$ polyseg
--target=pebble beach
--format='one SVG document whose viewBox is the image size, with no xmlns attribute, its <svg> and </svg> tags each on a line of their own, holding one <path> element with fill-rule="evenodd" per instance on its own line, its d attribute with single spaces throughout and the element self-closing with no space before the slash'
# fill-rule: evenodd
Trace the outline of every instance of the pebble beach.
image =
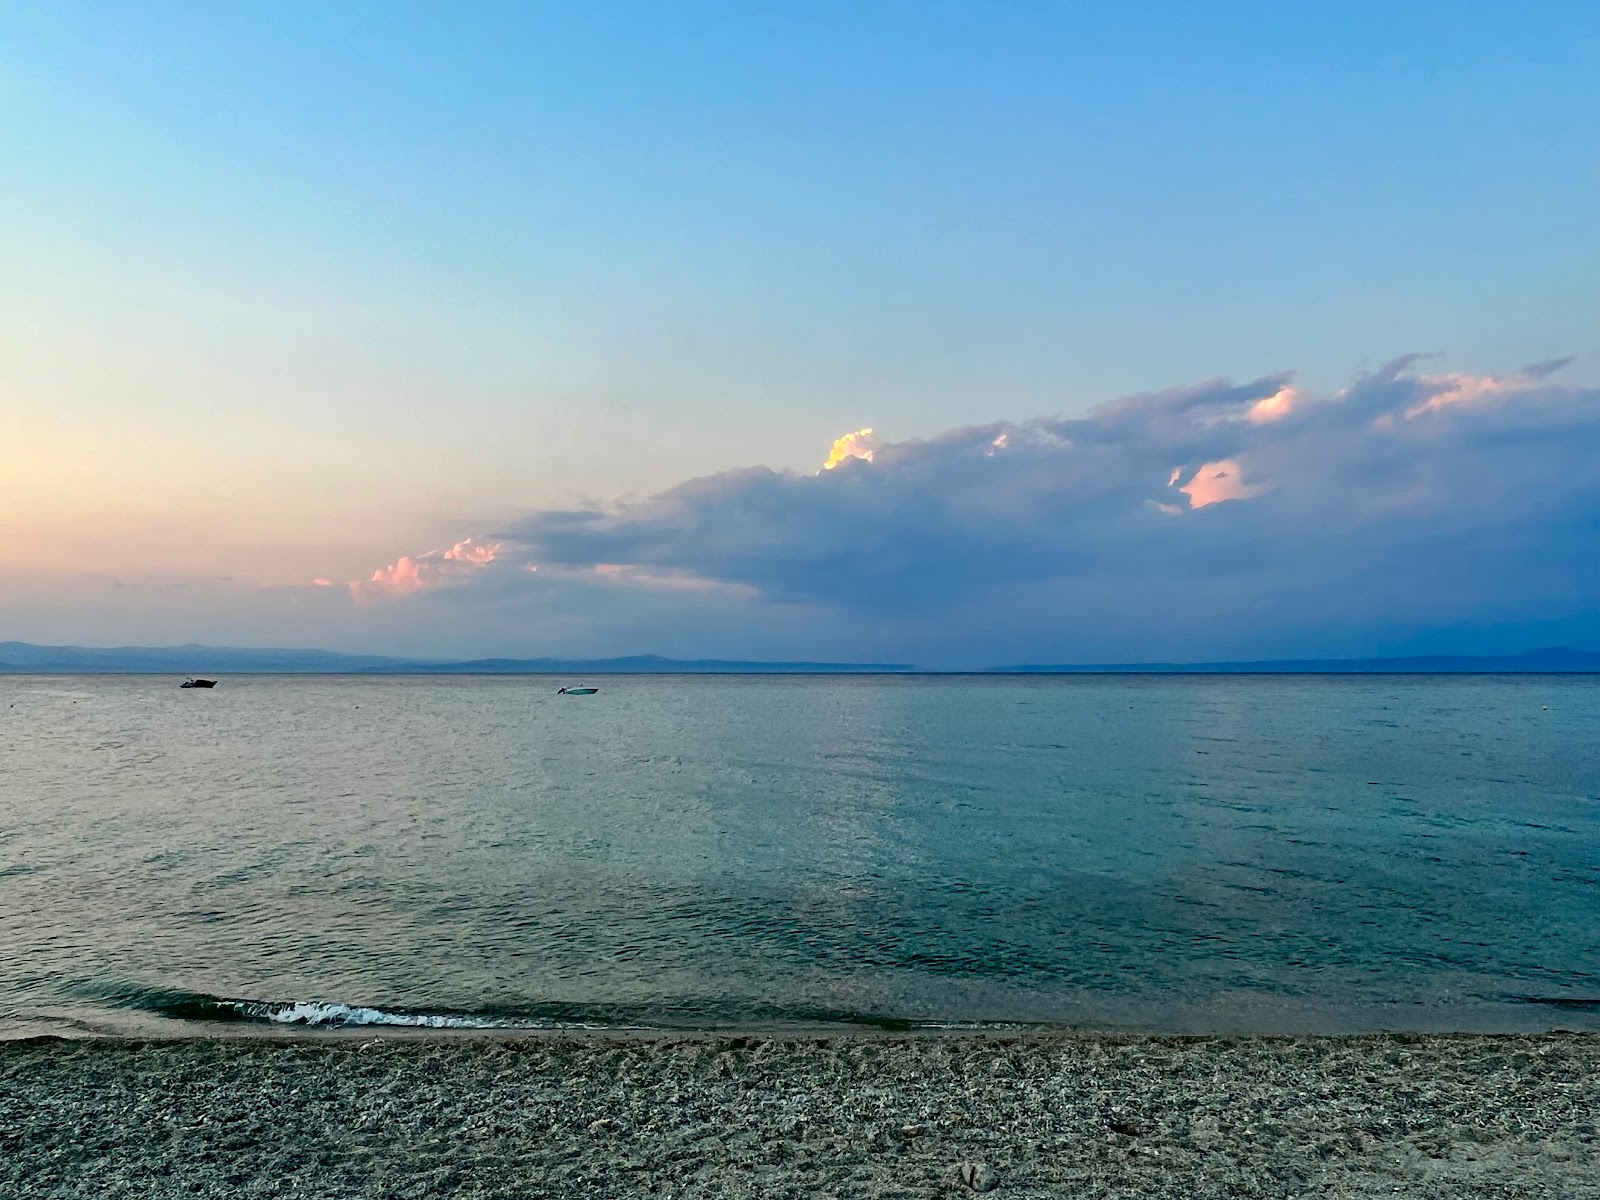
<svg viewBox="0 0 1600 1200">
<path fill-rule="evenodd" d="M 0 1194 L 20 1200 L 49 1197 L 531 1198 L 536 1197 L 935 1197 L 985 1192 L 1018 1197 L 1600 1197 L 1600 1038 L 1591 1035 L 1244 1038 L 1025 1036 L 633 1036 L 571 1033 L 554 1036 L 464 1037 L 418 1035 L 194 1038 L 166 1041 L 33 1038 L 0 1043 Z"/>
</svg>

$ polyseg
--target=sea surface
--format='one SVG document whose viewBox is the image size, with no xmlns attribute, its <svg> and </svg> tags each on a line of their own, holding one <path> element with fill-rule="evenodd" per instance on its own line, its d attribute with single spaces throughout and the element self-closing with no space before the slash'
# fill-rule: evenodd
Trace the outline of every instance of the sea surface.
<svg viewBox="0 0 1600 1200">
<path fill-rule="evenodd" d="M 170 677 L 0 677 L 0 1032 L 178 1032 L 390 1024 L 476 1028 L 606 1025 L 755 1027 L 1036 1025 L 1177 1032 L 1600 1029 L 1600 677 L 601 677 L 595 697 L 556 696 L 554 678 L 226 676 L 214 691 L 181 691 Z"/>
</svg>

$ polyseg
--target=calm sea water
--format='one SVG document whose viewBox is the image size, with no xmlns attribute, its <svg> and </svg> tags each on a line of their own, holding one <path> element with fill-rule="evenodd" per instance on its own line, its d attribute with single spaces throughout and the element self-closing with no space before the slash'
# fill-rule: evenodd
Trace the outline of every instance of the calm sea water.
<svg viewBox="0 0 1600 1200">
<path fill-rule="evenodd" d="M 616 1022 L 666 1026 L 1011 1022 L 1170 1030 L 1600 1029 L 1600 678 L 605 677 L 597 697 L 557 697 L 549 679 L 227 677 L 215 691 L 180 691 L 168 677 L 0 678 L 0 1031 L 62 1028 L 208 1030 L 218 1021 L 512 1025 Z"/>
</svg>

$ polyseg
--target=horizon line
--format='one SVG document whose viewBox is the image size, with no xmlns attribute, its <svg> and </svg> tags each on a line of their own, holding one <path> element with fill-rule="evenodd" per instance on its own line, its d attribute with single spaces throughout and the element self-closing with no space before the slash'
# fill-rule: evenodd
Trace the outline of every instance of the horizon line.
<svg viewBox="0 0 1600 1200">
<path fill-rule="evenodd" d="M 575 672 L 599 674 L 990 675 L 1094 674 L 1145 675 L 1214 674 L 1600 674 L 1600 652 L 1564 646 L 1546 646 L 1502 654 L 1445 653 L 1378 655 L 1339 658 L 1303 657 L 1172 661 L 1019 663 L 968 667 L 925 666 L 911 663 L 789 659 L 674 658 L 652 653 L 584 658 L 489 656 L 473 658 L 428 658 L 343 652 L 316 648 L 209 646 L 193 642 L 172 646 L 116 646 L 44 645 L 10 640 L 0 643 L 0 674 L 167 674 L 194 666 L 213 674 L 428 675 L 543 675 Z M 235 656 L 245 660 L 237 663 L 181 662 L 181 658 L 225 658 Z M 30 651 L 7 661 L 3 651 Z"/>
</svg>

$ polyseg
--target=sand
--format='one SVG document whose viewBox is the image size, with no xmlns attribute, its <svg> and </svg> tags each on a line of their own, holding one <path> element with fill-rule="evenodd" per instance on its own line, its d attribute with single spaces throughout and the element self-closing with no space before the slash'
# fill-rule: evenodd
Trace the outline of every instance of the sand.
<svg viewBox="0 0 1600 1200">
<path fill-rule="evenodd" d="M 495 1197 L 924 1197 L 972 1194 L 960 1171 L 999 1197 L 1600 1197 L 1600 1035 L 1301 1038 L 677 1037 L 192 1039 L 162 1042 L 35 1039 L 0 1044 L 0 1195 L 7 1197 Z"/>
</svg>

